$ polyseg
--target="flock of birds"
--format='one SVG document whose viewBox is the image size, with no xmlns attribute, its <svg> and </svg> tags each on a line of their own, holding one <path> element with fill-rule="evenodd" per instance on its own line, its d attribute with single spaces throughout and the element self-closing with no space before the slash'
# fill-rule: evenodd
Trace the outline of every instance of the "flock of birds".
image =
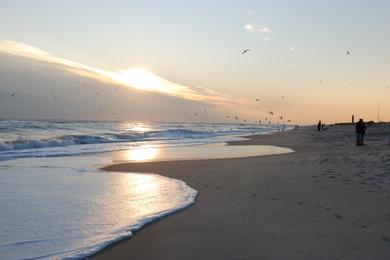
<svg viewBox="0 0 390 260">
<path fill-rule="evenodd" d="M 241 51 L 241 55 L 244 55 L 248 53 L 252 49 L 244 49 Z M 272 111 L 268 111 L 268 114 L 272 116 L 274 116 L 274 112 Z M 265 120 L 268 121 L 269 124 L 271 124 L 271 120 L 267 117 L 265 117 Z M 346 55 L 351 55 L 351 51 L 347 50 L 346 53 Z M 320 83 L 323 87 L 324 83 L 323 80 L 319 80 Z M 279 118 L 281 121 L 284 117 L 282 114 Z M 289 120 L 286 120 L 287 123 L 291 123 L 293 121 Z M 284 96 L 281 96 L 282 100 L 284 100 Z M 257 97 L 256 101 L 258 102 L 260 101 Z M 235 119 L 238 120 L 238 117 L 236 116 L 235 115 Z M 261 120 L 259 120 L 258 123 L 261 123 Z M 350 85 L 353 85 L 353 83 L 350 83 Z M 278 125 L 281 122 L 277 122 Z M 247 121 L 245 120 L 244 120 L 245 122 Z M 228 116 L 227 118 L 229 118 Z"/>
<path fill-rule="evenodd" d="M 285 123 L 289 123 L 293 122 L 289 119 L 286 119 L 284 115 L 277 115 L 273 111 L 269 110 L 267 112 L 267 116 L 264 117 L 264 120 L 260 119 L 254 122 L 257 123 L 262 124 L 263 121 L 265 124 L 272 124 L 272 121 L 276 122 L 276 124 Z M 233 120 L 233 122 L 247 123 L 247 119 L 241 119 L 236 115 L 226 115 L 226 119 Z M 80 98 L 82 91 L 80 88 L 87 88 L 87 84 L 84 82 L 76 81 L 77 92 Z M 205 119 L 208 110 L 202 110 L 204 111 L 194 113 L 194 115 L 197 120 L 201 118 Z M 50 92 L 54 101 L 59 101 L 59 96 L 55 95 L 52 89 Z M 252 49 L 244 49 L 241 51 L 241 55 L 247 54 Z M 18 94 L 14 92 L 9 97 L 14 100 Z M 93 89 L 95 96 L 99 96 L 101 93 Z M 97 110 L 102 114 L 105 110 L 101 107 Z M 115 117 L 117 113 L 115 112 L 111 112 L 111 116 Z M 346 55 L 351 55 L 351 51 L 346 51 Z M 285 102 L 285 97 L 281 96 L 282 102 Z M 113 86 L 113 91 L 117 91 L 117 87 Z M 324 85 L 323 80 L 319 80 L 320 84 Z M 255 101 L 260 102 L 260 98 L 256 98 Z M 34 96 L 33 101 L 37 103 L 37 100 Z M 87 99 L 83 102 L 88 105 L 88 101 Z M 0 101 L 4 98 L 0 97 Z M 192 116 L 190 119 L 192 120 Z M 354 83 L 349 83 L 352 84 Z"/>
<path fill-rule="evenodd" d="M 89 105 L 89 99 L 87 99 L 81 100 L 82 93 L 83 91 L 79 88 L 85 89 L 88 87 L 87 83 L 78 81 L 76 81 L 75 85 L 77 89 L 78 98 L 79 98 L 82 103 L 83 101 L 85 105 Z M 56 95 L 54 90 L 49 90 L 49 93 L 53 101 L 58 102 L 61 100 L 57 93 Z M 9 99 L 14 100 L 12 99 L 16 99 L 18 93 L 14 92 L 9 95 Z M 93 90 L 94 94 L 98 97 L 101 93 L 99 91 Z M 33 97 L 32 100 L 34 103 L 38 101 L 39 100 L 35 97 Z M 100 113 L 104 112 L 104 109 L 100 107 L 98 110 Z M 112 117 L 113 116 L 116 116 L 117 113 L 115 112 L 111 112 Z M 112 87 L 113 91 L 117 91 L 117 87 Z M 0 97 L 0 101 L 4 99 L 3 97 Z"/>
<path fill-rule="evenodd" d="M 267 113 L 268 117 L 267 115 L 264 119 L 264 121 L 261 119 L 253 122 L 256 124 L 272 124 L 272 121 L 270 120 L 277 120 L 276 123 L 276 124 L 285 123 L 289 123 L 293 122 L 289 119 L 282 122 L 281 120 L 285 119 L 283 115 L 278 116 L 272 111 L 268 110 Z M 231 119 L 236 121 L 234 122 L 239 122 L 242 124 L 244 124 L 248 122 L 247 119 L 240 119 L 239 116 L 235 115 L 226 115 L 226 119 Z M 207 112 L 207 110 L 203 110 L 202 112 L 198 112 L 194 113 L 194 115 L 196 118 L 205 117 L 205 115 Z M 258 97 L 254 100 L 257 102 L 261 101 L 260 100 Z M 284 99 L 284 96 L 281 96 L 282 99 Z"/>
</svg>

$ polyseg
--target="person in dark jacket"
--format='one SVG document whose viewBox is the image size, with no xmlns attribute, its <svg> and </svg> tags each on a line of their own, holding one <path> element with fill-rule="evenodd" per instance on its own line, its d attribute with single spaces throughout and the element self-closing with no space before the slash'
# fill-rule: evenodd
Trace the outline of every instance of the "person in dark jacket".
<svg viewBox="0 0 390 260">
<path fill-rule="evenodd" d="M 357 146 L 364 145 L 364 138 L 365 132 L 367 128 L 363 120 L 364 119 L 359 119 L 359 120 L 356 124 L 356 144 Z"/>
</svg>

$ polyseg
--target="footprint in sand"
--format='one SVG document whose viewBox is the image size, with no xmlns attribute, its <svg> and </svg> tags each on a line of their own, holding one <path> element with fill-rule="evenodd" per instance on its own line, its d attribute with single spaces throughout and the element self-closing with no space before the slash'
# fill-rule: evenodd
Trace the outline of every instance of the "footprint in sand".
<svg viewBox="0 0 390 260">
<path fill-rule="evenodd" d="M 386 236 L 385 234 L 381 234 L 381 239 L 386 241 L 390 242 L 390 237 Z"/>
<path fill-rule="evenodd" d="M 324 207 L 320 205 L 319 204 L 318 208 L 324 209 L 328 211 L 332 209 L 328 207 Z"/>
</svg>

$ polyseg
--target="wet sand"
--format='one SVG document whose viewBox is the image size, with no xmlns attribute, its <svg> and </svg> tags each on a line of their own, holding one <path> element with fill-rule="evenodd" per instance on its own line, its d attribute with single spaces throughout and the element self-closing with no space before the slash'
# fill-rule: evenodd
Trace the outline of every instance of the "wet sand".
<svg viewBox="0 0 390 260">
<path fill-rule="evenodd" d="M 196 203 L 191 207 L 155 222 L 136 232 L 133 237 L 117 243 L 100 252 L 91 258 L 98 259 L 298 259 L 390 259 L 390 144 L 390 126 L 370 127 L 366 136 L 366 146 L 355 147 L 354 130 L 352 126 L 336 126 L 325 132 L 317 133 L 312 127 L 278 134 L 253 136 L 250 140 L 235 142 L 230 145 L 250 145 L 257 144 L 274 145 L 292 148 L 295 153 L 234 159 L 227 159 L 119 164 L 106 167 L 109 171 L 151 172 L 182 180 L 199 192 Z"/>
</svg>

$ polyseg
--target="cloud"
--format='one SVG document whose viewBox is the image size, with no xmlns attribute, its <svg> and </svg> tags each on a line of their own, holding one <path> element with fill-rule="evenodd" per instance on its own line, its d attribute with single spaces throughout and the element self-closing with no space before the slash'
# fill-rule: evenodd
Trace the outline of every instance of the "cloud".
<svg viewBox="0 0 390 260">
<path fill-rule="evenodd" d="M 2 52 L 17 56 L 23 57 L 48 63 L 61 68 L 67 71 L 75 74 L 92 78 L 105 83 L 115 84 L 146 91 L 150 91 L 184 99 L 194 101 L 206 102 L 212 104 L 234 104 L 238 105 L 242 103 L 244 99 L 235 98 L 203 87 L 191 87 L 173 82 L 145 70 L 137 68 L 124 69 L 115 71 L 110 71 L 92 67 L 70 60 L 58 57 L 33 46 L 19 42 L 9 41 L 2 41 L 0 44 L 0 52 Z"/>
<path fill-rule="evenodd" d="M 258 34 L 261 33 L 271 33 L 271 29 L 267 27 L 263 26 L 259 26 L 252 24 L 251 24 L 247 23 L 249 24 L 244 25 L 243 29 L 249 32 Z"/>
<path fill-rule="evenodd" d="M 269 28 L 265 27 L 261 27 L 257 29 L 259 32 L 270 33 L 271 33 L 271 30 Z"/>
<path fill-rule="evenodd" d="M 250 24 L 246 24 L 244 27 L 245 30 L 251 32 L 255 31 L 254 30 L 254 26 Z"/>
</svg>

